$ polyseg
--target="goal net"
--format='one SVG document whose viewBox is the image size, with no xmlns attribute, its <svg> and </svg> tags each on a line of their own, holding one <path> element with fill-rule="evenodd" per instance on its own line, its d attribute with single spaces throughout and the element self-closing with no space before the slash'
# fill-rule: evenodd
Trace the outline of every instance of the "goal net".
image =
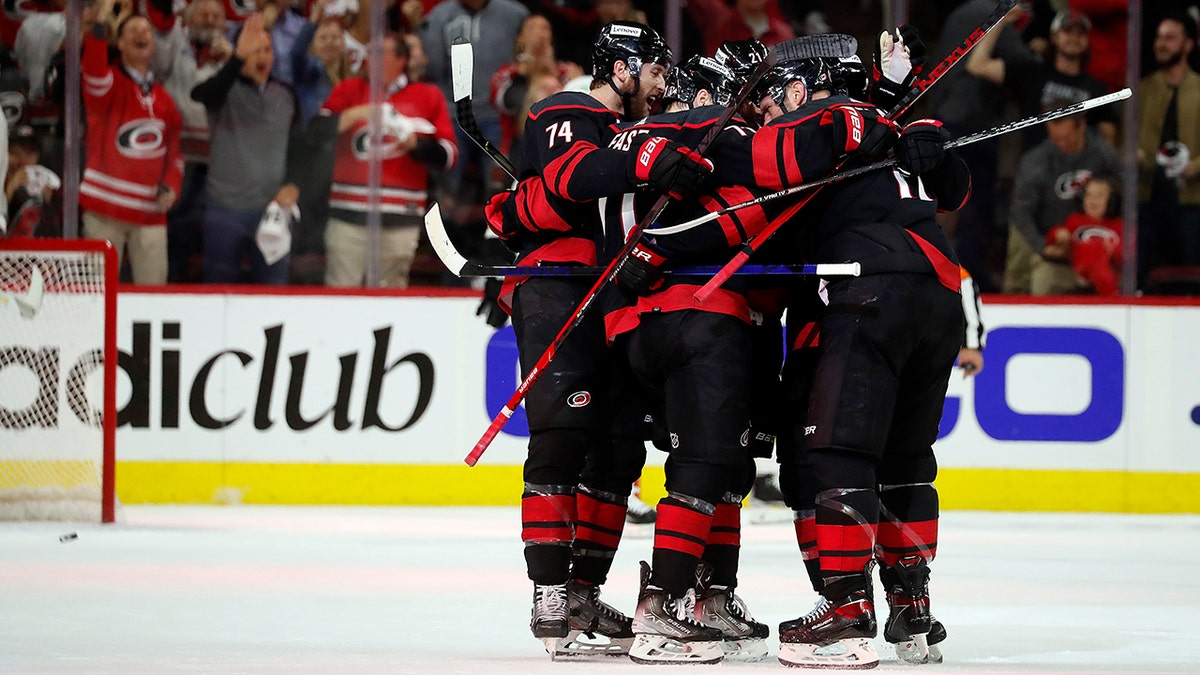
<svg viewBox="0 0 1200 675">
<path fill-rule="evenodd" d="M 0 239 L 0 521 L 61 520 L 88 522 L 115 521 L 114 463 L 116 355 L 115 334 L 117 255 L 107 242 L 82 240 Z"/>
</svg>

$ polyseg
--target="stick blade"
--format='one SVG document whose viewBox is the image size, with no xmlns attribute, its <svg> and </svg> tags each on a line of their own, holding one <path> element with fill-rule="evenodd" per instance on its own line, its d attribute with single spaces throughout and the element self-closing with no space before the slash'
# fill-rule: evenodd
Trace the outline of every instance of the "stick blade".
<svg viewBox="0 0 1200 675">
<path fill-rule="evenodd" d="M 799 37 L 776 44 L 772 49 L 778 62 L 783 63 L 792 61 L 816 58 L 847 58 L 857 54 L 858 45 L 856 37 L 843 34 L 819 34 Z"/>
<path fill-rule="evenodd" d="M 424 218 L 427 237 L 435 253 L 448 270 L 456 276 L 461 277 L 464 269 L 468 265 L 468 260 L 460 254 L 451 241 L 440 213 L 440 208 L 437 203 L 433 203 L 428 210 Z"/>
<path fill-rule="evenodd" d="M 471 98 L 473 83 L 473 49 L 471 44 L 462 37 L 456 39 L 450 48 L 452 85 L 453 98 L 456 102 Z"/>
</svg>

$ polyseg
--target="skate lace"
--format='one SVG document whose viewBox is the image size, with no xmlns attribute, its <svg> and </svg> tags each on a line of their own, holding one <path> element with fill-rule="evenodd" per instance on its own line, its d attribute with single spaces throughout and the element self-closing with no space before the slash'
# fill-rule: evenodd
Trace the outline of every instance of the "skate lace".
<svg viewBox="0 0 1200 675">
<path fill-rule="evenodd" d="M 568 605 L 566 596 L 561 587 L 546 585 L 548 586 L 536 586 L 535 591 L 535 610 L 538 615 L 553 618 L 566 618 Z"/>
<path fill-rule="evenodd" d="M 695 616 L 696 598 L 694 590 L 690 590 L 684 595 L 676 598 L 672 597 L 667 600 L 665 609 L 669 611 L 675 619 L 692 626 L 703 627 L 704 625 L 696 620 Z"/>
<path fill-rule="evenodd" d="M 832 610 L 832 603 L 821 595 L 811 611 L 800 619 L 800 623 L 805 626 L 811 626 Z"/>
<path fill-rule="evenodd" d="M 626 619 L 625 615 L 599 598 L 599 590 L 596 588 L 591 588 L 588 594 L 588 600 L 598 613 L 614 621 L 621 621 Z"/>
</svg>

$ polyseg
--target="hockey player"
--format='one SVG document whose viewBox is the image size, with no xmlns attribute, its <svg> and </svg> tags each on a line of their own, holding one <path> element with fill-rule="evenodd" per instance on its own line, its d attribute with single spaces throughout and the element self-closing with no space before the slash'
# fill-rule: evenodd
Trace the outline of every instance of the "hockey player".
<svg viewBox="0 0 1200 675">
<path fill-rule="evenodd" d="M 556 353 L 552 368 L 531 388 L 525 400 L 530 429 L 529 452 L 523 469 L 522 530 L 528 574 L 535 585 L 531 629 L 552 654 L 625 653 L 633 639 L 629 618 L 599 600 L 598 587 L 606 580 L 624 523 L 628 493 L 645 460 L 641 408 L 627 404 L 636 395 L 614 389 L 631 385 L 632 378 L 619 376 L 621 364 L 605 347 L 601 317 L 587 314 Z M 597 263 L 598 199 L 647 187 L 679 197 L 688 192 L 711 171 L 711 165 L 677 142 L 649 137 L 632 153 L 606 148 L 609 125 L 621 119 L 642 119 L 662 94 L 671 51 L 653 30 L 638 23 L 618 22 L 603 26 L 593 48 L 593 81 L 590 93 L 561 92 L 532 106 L 521 142 L 522 162 L 517 191 L 495 195 L 485 209 L 491 228 L 519 253 L 520 264 L 535 265 L 544 262 L 593 265 Z M 510 277 L 502 291 L 502 302 L 510 306 L 523 372 L 528 372 L 568 322 L 593 282 L 568 278 L 533 277 L 526 279 Z M 591 647 L 577 639 L 581 633 L 610 639 L 604 647 Z"/>
<path fill-rule="evenodd" d="M 767 225 L 767 209 L 744 209 L 678 236 L 662 236 L 649 229 L 617 273 L 620 285 L 638 296 L 607 316 L 608 336 L 628 355 L 634 371 L 663 404 L 671 442 L 667 467 L 667 497 L 659 502 L 653 564 L 644 568 L 630 657 L 641 663 L 678 662 L 713 663 L 729 654 L 748 659 L 765 656 L 768 627 L 753 620 L 735 593 L 740 542 L 740 503 L 755 475 L 749 455 L 750 327 L 752 313 L 741 280 L 729 283 L 700 305 L 691 298 L 704 279 L 662 278 L 660 267 L 677 262 L 727 261 L 734 246 Z M 759 135 L 737 124 L 722 130 L 709 150 L 715 164 L 714 182 L 697 201 L 681 204 L 673 215 L 681 218 L 697 208 L 709 212 L 752 197 L 751 186 L 777 188 L 830 171 L 841 152 L 860 150 L 859 139 L 887 139 L 891 128 L 872 134 L 875 124 L 861 117 L 844 116 L 797 133 Z M 620 130 L 609 147 L 634 147 L 639 136 L 660 134 L 678 139 L 703 136 L 722 111 L 702 106 L 691 111 L 658 116 Z M 701 70 L 676 78 L 665 100 L 707 102 L 714 88 L 710 75 L 718 64 L 700 59 Z M 635 199 L 625 199 L 606 217 L 606 235 L 622 243 L 629 224 L 638 220 Z M 704 564 L 697 597 L 696 567 Z"/>
<path fill-rule="evenodd" d="M 960 159 L 941 150 L 946 137 L 937 121 L 923 120 L 907 125 L 896 148 L 897 170 L 870 173 L 826 188 L 800 213 L 804 223 L 791 233 L 821 261 L 860 261 L 862 277 L 827 280 L 822 289 L 823 306 L 818 320 L 798 307 L 789 310 L 789 344 L 815 345 L 811 377 L 789 380 L 790 400 L 808 399 L 807 414 L 793 432 L 798 454 L 782 458 L 781 481 L 795 510 L 806 506 L 795 494 L 815 494 L 815 528 L 811 528 L 820 572 L 820 601 L 810 613 L 780 625 L 780 662 L 801 667 L 871 667 L 879 661 L 870 642 L 877 630 L 871 588 L 873 552 L 878 544 L 891 613 L 884 634 L 889 641 L 918 640 L 932 629 L 927 587 L 928 566 L 936 550 L 937 497 L 931 483 L 937 470 L 932 451 L 949 376 L 961 341 L 963 322 L 957 262 L 947 240 L 934 219 L 939 204 L 957 209 L 969 192 L 969 176 Z M 827 63 L 811 60 L 780 65 L 770 95 L 761 102 L 771 126 L 801 126 L 839 114 L 852 101 L 832 93 L 833 76 Z"/>
</svg>

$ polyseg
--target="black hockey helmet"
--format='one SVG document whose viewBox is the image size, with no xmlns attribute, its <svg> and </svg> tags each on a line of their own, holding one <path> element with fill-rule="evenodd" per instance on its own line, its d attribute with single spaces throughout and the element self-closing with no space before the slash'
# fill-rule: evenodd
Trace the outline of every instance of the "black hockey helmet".
<svg viewBox="0 0 1200 675">
<path fill-rule="evenodd" d="M 606 81 L 611 78 L 613 65 L 618 61 L 626 62 L 630 72 L 635 78 L 639 78 L 642 65 L 650 63 L 656 63 L 669 67 L 672 60 L 672 53 L 669 47 L 657 32 L 648 26 L 639 23 L 626 21 L 616 21 L 602 27 L 593 45 L 593 76 Z"/>
<path fill-rule="evenodd" d="M 760 100 L 767 95 L 778 105 L 783 106 L 785 90 L 790 83 L 798 80 L 804 83 L 806 91 L 806 100 L 810 99 L 813 92 L 822 90 L 837 92 L 833 70 L 830 66 L 828 58 L 812 58 L 784 62 L 772 67 L 762 79 L 755 90 L 756 99 Z"/>
<path fill-rule="evenodd" d="M 845 94 L 858 101 L 866 101 L 868 96 L 869 76 L 861 60 L 857 55 L 840 58 L 830 58 L 828 62 L 833 75 L 835 93 Z"/>
<path fill-rule="evenodd" d="M 769 48 L 756 38 L 747 38 L 749 39 L 725 41 L 717 49 L 713 58 L 731 71 L 738 80 L 737 86 L 741 86 L 753 71 L 755 67 L 765 59 L 769 52 Z"/>
<path fill-rule="evenodd" d="M 730 70 L 712 58 L 697 55 L 670 70 L 666 78 L 666 88 L 663 98 L 663 103 L 668 104 L 674 101 L 680 101 L 691 107 L 696 95 L 702 90 L 708 90 L 715 104 L 723 106 L 728 105 L 731 98 L 730 82 L 734 80 L 734 75 Z"/>
</svg>

